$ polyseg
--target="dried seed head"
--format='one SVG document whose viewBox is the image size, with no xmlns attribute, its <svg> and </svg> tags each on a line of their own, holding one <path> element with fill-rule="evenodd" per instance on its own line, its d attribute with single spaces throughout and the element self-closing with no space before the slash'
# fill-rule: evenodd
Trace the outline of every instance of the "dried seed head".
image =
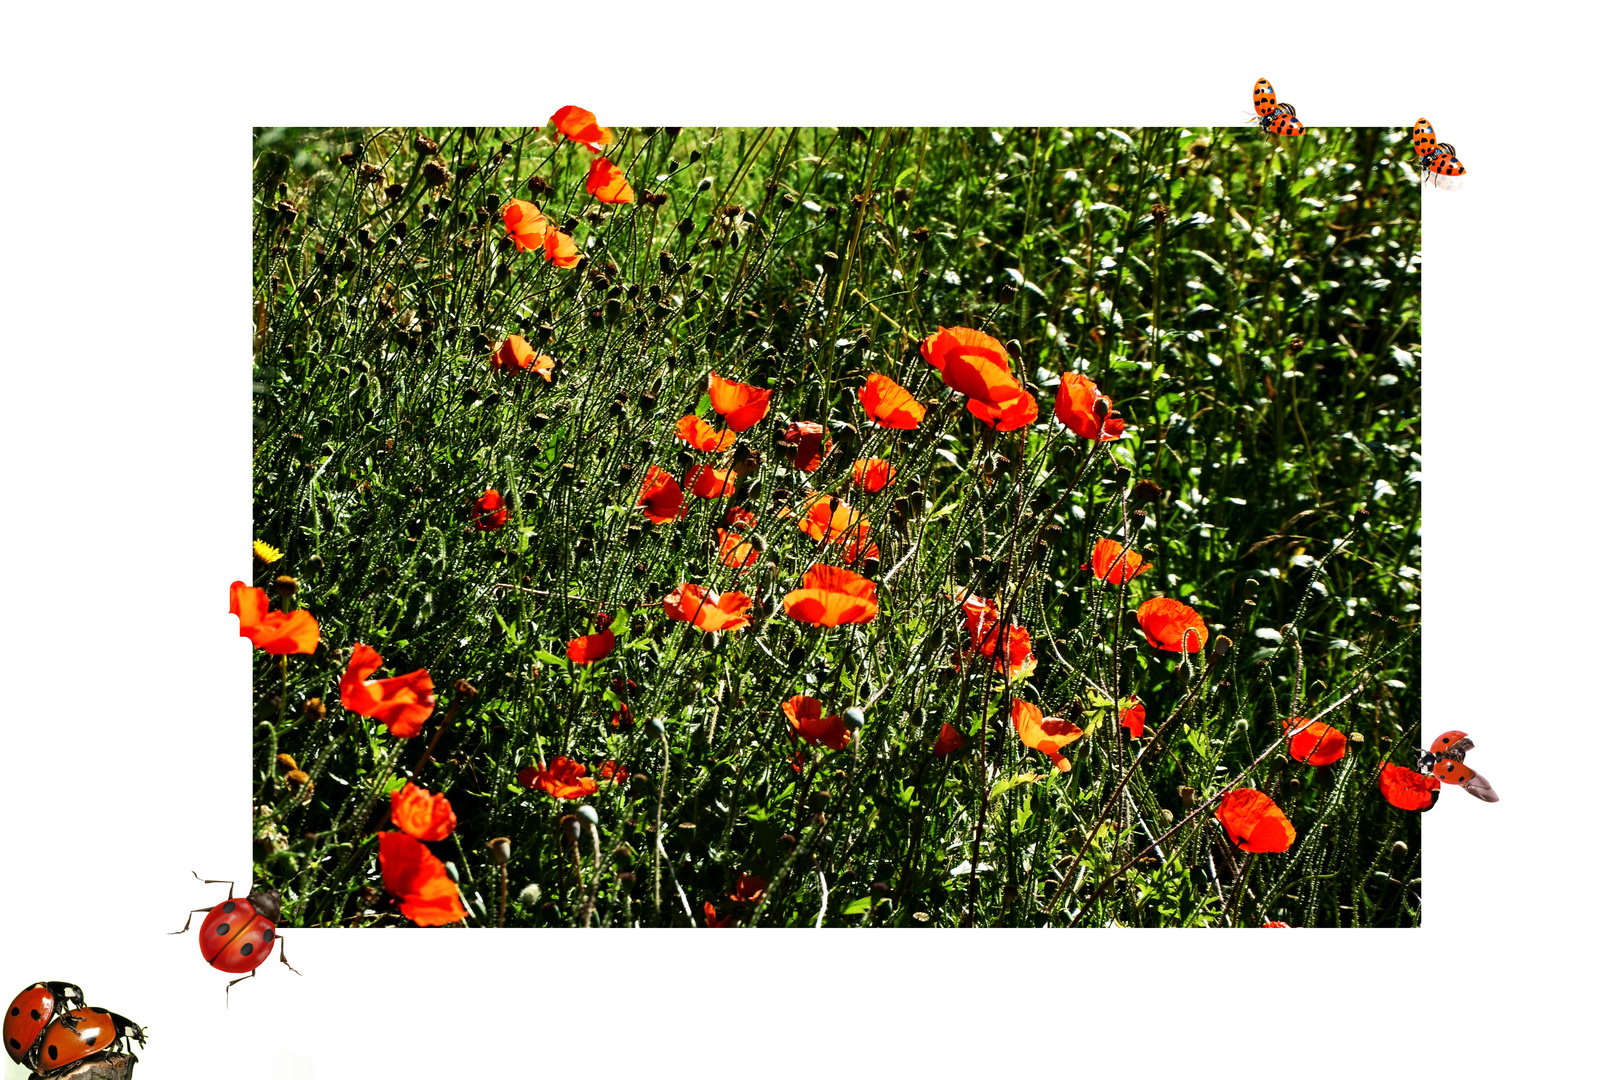
<svg viewBox="0 0 1620 1080">
<path fill-rule="evenodd" d="M 1290 356 L 1297 355 L 1304 348 L 1306 343 L 1303 338 L 1295 337 L 1289 341 L 1286 350 Z"/>
<path fill-rule="evenodd" d="M 1215 640 L 1212 646 L 1212 655 L 1217 658 L 1222 658 L 1227 654 L 1231 647 L 1232 643 L 1231 639 L 1224 635 L 1218 635 Z"/>
<path fill-rule="evenodd" d="M 1156 203 L 1152 205 L 1150 213 L 1156 225 L 1163 225 L 1167 220 L 1169 215 L 1170 209 L 1167 205 L 1160 203 Z"/>
<path fill-rule="evenodd" d="M 277 593 L 283 596 L 290 596 L 296 594 L 298 587 L 297 579 L 287 575 L 280 575 L 275 580 L 274 586 Z"/>
<path fill-rule="evenodd" d="M 312 697 L 305 702 L 304 711 L 304 717 L 309 720 L 316 721 L 323 720 L 327 714 L 327 710 L 323 700 L 318 697 Z"/>
<path fill-rule="evenodd" d="M 298 764 L 296 760 L 292 755 L 284 753 L 277 754 L 277 763 L 290 770 L 294 770 L 298 769 Z"/>
<path fill-rule="evenodd" d="M 495 837 L 488 842 L 487 846 L 498 865 L 504 865 L 509 861 L 510 853 L 510 839 L 503 837 Z"/>
<path fill-rule="evenodd" d="M 454 684 L 454 688 L 458 695 L 465 698 L 472 699 L 477 697 L 479 692 L 475 686 L 465 679 L 458 679 Z"/>
</svg>

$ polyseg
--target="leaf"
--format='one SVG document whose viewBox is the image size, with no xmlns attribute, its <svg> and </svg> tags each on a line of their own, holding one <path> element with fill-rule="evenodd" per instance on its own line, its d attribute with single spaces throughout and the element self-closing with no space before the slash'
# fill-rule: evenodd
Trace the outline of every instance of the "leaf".
<svg viewBox="0 0 1620 1080">
<path fill-rule="evenodd" d="M 869 895 L 852 901 L 844 906 L 842 910 L 842 915 L 856 915 L 863 914 L 870 909 L 872 902 L 872 897 Z"/>
<path fill-rule="evenodd" d="M 1035 772 L 1027 772 L 1008 777 L 1005 777 L 992 786 L 988 797 L 992 799 L 1012 789 L 1026 784 L 1035 783 L 1045 778 L 1043 774 Z"/>
<path fill-rule="evenodd" d="M 564 658 L 555 655 L 545 650 L 537 650 L 535 654 L 537 660 L 544 663 L 561 667 L 566 666 L 567 662 Z"/>
<path fill-rule="evenodd" d="M 627 609 L 619 607 L 609 629 L 616 637 L 624 634 L 629 628 L 630 617 Z"/>
</svg>

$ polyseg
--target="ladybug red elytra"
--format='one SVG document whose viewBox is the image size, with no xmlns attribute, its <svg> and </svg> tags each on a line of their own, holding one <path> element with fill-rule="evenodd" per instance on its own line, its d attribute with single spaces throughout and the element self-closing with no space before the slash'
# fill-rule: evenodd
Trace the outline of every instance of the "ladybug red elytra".
<svg viewBox="0 0 1620 1080">
<path fill-rule="evenodd" d="M 129 1054 L 131 1063 L 137 1060 L 129 1050 L 128 1043 L 131 1039 L 145 1047 L 144 1030 L 131 1020 L 102 1008 L 74 1008 L 58 1017 L 46 1028 L 40 1040 L 33 1068 L 39 1078 L 53 1077 L 88 1060 L 106 1057 L 116 1053 Z"/>
<path fill-rule="evenodd" d="M 56 1017 L 84 1004 L 84 994 L 77 985 L 58 981 L 41 981 L 30 985 L 15 997 L 5 1015 L 0 1035 L 12 1060 L 33 1069 L 36 1048 L 45 1030 Z"/>
<path fill-rule="evenodd" d="M 189 931 L 190 915 L 207 912 L 198 933 L 199 948 L 204 958 L 212 967 L 232 974 L 247 972 L 243 977 L 233 980 L 226 985 L 227 1003 L 230 986 L 256 975 L 256 969 L 270 956 L 276 936 L 275 928 L 280 916 L 281 904 L 279 893 L 271 890 L 250 892 L 246 898 L 234 898 L 234 882 L 199 878 L 206 884 L 224 883 L 228 885 L 228 899 L 209 909 L 193 909 L 179 934 Z M 282 940 L 280 961 L 296 974 L 300 974 L 285 958 L 285 944 Z"/>
</svg>

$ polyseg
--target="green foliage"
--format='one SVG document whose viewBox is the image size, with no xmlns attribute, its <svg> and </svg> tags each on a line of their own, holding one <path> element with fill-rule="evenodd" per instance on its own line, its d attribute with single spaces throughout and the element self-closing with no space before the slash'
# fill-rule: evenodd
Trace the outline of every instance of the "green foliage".
<svg viewBox="0 0 1620 1080">
<path fill-rule="evenodd" d="M 1255 130 L 623 130 L 609 151 L 641 199 L 609 208 L 584 193 L 588 151 L 535 130 L 263 130 L 254 133 L 255 534 L 287 552 L 263 577 L 292 573 L 323 634 L 315 656 L 257 661 L 255 875 L 283 892 L 293 925 L 396 924 L 378 876 L 374 833 L 388 825 L 388 794 L 406 779 L 450 797 L 460 824 L 432 850 L 454 866 L 474 925 L 704 925 L 706 914 L 761 925 L 1410 925 L 1417 921 L 1418 816 L 1389 807 L 1375 786 L 1381 760 L 1409 763 L 1419 720 L 1419 191 L 1401 172 L 1404 132 L 1330 128 L 1277 147 Z M 762 464 L 728 499 L 687 498 L 686 518 L 655 526 L 636 507 L 644 473 L 728 462 L 674 440 L 675 420 L 694 410 L 716 424 L 704 381 L 709 371 L 773 390 L 769 417 L 738 439 Z M 800 531 L 796 511 L 809 492 L 837 494 L 871 522 L 881 614 L 873 623 L 824 631 L 787 618 L 780 602 L 812 562 L 840 560 Z M 1018 431 L 991 433 L 920 357 L 919 342 L 940 326 L 973 326 L 1007 343 L 1041 418 Z M 339 707 L 337 685 L 355 641 L 377 648 L 392 674 L 428 668 L 440 702 L 419 736 L 404 739 Z M 1245 856 L 1211 815 L 1234 782 L 1270 792 L 1299 832 L 1289 852 Z M 1037 668 L 1014 680 L 972 647 L 957 599 L 964 588 L 1031 632 Z M 1230 646 L 1183 657 L 1149 648 L 1130 613 L 1155 594 L 1189 603 Z M 1124 438 L 1098 447 L 1055 422 L 1053 398 L 1063 372 L 1085 372 L 1129 423 Z M 660 598 L 684 581 L 752 596 L 754 625 L 712 636 L 665 618 Z M 514 197 L 534 202 L 587 257 L 571 270 L 511 247 L 500 212 Z M 573 838 L 574 806 L 518 783 L 519 771 L 565 754 L 602 784 L 588 800 L 601 822 Z M 845 749 L 808 748 L 789 729 L 780 704 L 795 693 L 866 717 Z M 1007 718 L 1015 696 L 1084 728 L 1064 773 L 1021 741 Z M 875 428 L 855 398 L 871 370 L 893 377 L 929 407 L 918 431 Z M 1287 720 L 1329 710 L 1353 746 L 1339 763 L 1313 769 L 1287 757 Z M 1153 566 L 1120 589 L 1091 577 L 1091 550 L 1100 536 L 1129 539 Z M 760 561 L 746 572 L 717 563 L 716 531 L 736 505 L 752 510 Z M 490 351 L 513 333 L 556 360 L 553 378 L 491 370 Z M 781 430 L 792 419 L 826 425 L 825 459 L 815 473 L 798 472 Z M 584 667 L 565 660 L 567 641 L 594 630 L 601 611 L 618 639 L 612 655 Z M 511 515 L 498 531 L 474 530 L 470 505 L 488 488 L 502 493 Z M 858 490 L 850 467 L 863 457 L 886 457 L 896 477 L 881 493 Z M 1146 736 L 1132 741 L 1114 720 L 1131 694 L 1147 705 Z M 764 902 L 729 899 L 743 871 L 769 882 Z M 946 721 L 966 740 L 954 755 L 930 752 Z M 484 845 L 498 835 L 512 841 L 504 872 Z M 308 779 L 289 783 L 277 754 L 292 755 Z M 598 773 L 606 759 L 630 770 L 620 785 Z"/>
</svg>

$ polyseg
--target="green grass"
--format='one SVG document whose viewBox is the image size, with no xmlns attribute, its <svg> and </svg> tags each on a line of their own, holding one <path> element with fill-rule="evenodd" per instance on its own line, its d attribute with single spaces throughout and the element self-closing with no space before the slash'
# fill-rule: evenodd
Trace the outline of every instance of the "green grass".
<svg viewBox="0 0 1620 1080">
<path fill-rule="evenodd" d="M 486 841 L 511 838 L 506 924 L 643 925 L 704 925 L 704 909 L 757 925 L 1412 925 L 1420 919 L 1418 815 L 1389 807 L 1375 785 L 1380 761 L 1409 765 L 1419 720 L 1419 197 L 1402 130 L 1326 129 L 1279 149 L 1254 129 L 619 130 L 608 155 L 663 204 L 603 208 L 583 191 L 588 151 L 535 130 L 257 130 L 254 136 L 255 535 L 287 552 L 256 584 L 293 573 L 324 638 L 314 656 L 255 657 L 255 882 L 282 889 L 292 925 L 398 925 L 375 867 L 389 793 L 408 780 L 450 797 L 460 824 L 432 850 L 454 866 L 473 925 L 496 925 L 502 884 Z M 875 525 L 881 617 L 865 627 L 807 628 L 776 608 L 819 552 L 776 508 L 808 491 L 838 492 L 862 456 L 887 456 L 898 480 L 879 495 L 844 493 Z M 649 462 L 681 477 L 698 456 L 672 437 L 676 418 L 704 408 L 709 370 L 774 390 L 769 417 L 742 437 L 764 466 L 733 500 L 693 500 L 686 520 L 653 526 L 634 507 Z M 918 342 L 940 326 L 972 326 L 1008 343 L 1042 413 L 1035 426 L 992 436 L 920 357 Z M 428 668 L 441 704 L 418 738 L 403 740 L 339 707 L 337 682 L 356 640 L 377 648 L 393 674 Z M 1022 682 L 957 659 L 966 641 L 953 589 L 991 596 L 1032 634 L 1039 666 Z M 1287 853 L 1246 855 L 1230 844 L 1209 803 L 1237 780 L 1272 794 L 1299 832 Z M 561 754 L 591 768 L 611 758 L 635 775 L 588 798 L 600 824 L 575 836 L 574 805 L 516 784 L 518 770 Z M 1097 450 L 1053 422 L 1053 389 L 1064 371 L 1087 373 L 1130 423 L 1124 439 Z M 713 637 L 666 619 L 657 601 L 683 580 L 755 596 L 753 630 Z M 1148 648 L 1130 612 L 1154 594 L 1191 603 L 1231 650 L 1181 657 Z M 574 237 L 588 261 L 565 271 L 504 245 L 500 208 L 514 197 L 530 200 Z M 796 692 L 866 713 L 851 747 L 804 757 L 779 705 Z M 1061 775 L 1008 728 L 1012 696 L 1090 726 Z M 1313 769 L 1275 746 L 1286 722 L 1346 699 L 1326 719 L 1353 738 L 1343 761 Z M 854 396 L 871 370 L 892 376 L 930 407 L 916 433 L 872 427 Z M 746 575 L 715 563 L 715 526 L 740 501 L 757 513 L 764 555 Z M 1121 590 L 1089 578 L 1092 545 L 1127 526 L 1154 567 Z M 491 372 L 489 350 L 515 332 L 558 361 L 554 383 Z M 807 477 L 773 444 L 794 418 L 827 425 L 827 460 Z M 601 610 L 622 630 L 614 654 L 585 668 L 559 659 Z M 1137 694 L 1148 706 L 1148 737 L 1125 738 L 1099 703 Z M 469 503 L 488 487 L 504 493 L 512 516 L 494 533 L 470 529 Z M 634 724 L 612 727 L 614 677 L 635 679 Z M 771 882 L 764 903 L 727 900 L 741 871 Z M 964 750 L 941 760 L 929 752 L 944 720 L 968 737 Z M 276 756 L 292 754 L 310 781 L 290 791 Z M 429 191 L 427 162 L 443 164 L 451 182 Z M 458 679 L 478 690 L 450 712 Z"/>
</svg>

